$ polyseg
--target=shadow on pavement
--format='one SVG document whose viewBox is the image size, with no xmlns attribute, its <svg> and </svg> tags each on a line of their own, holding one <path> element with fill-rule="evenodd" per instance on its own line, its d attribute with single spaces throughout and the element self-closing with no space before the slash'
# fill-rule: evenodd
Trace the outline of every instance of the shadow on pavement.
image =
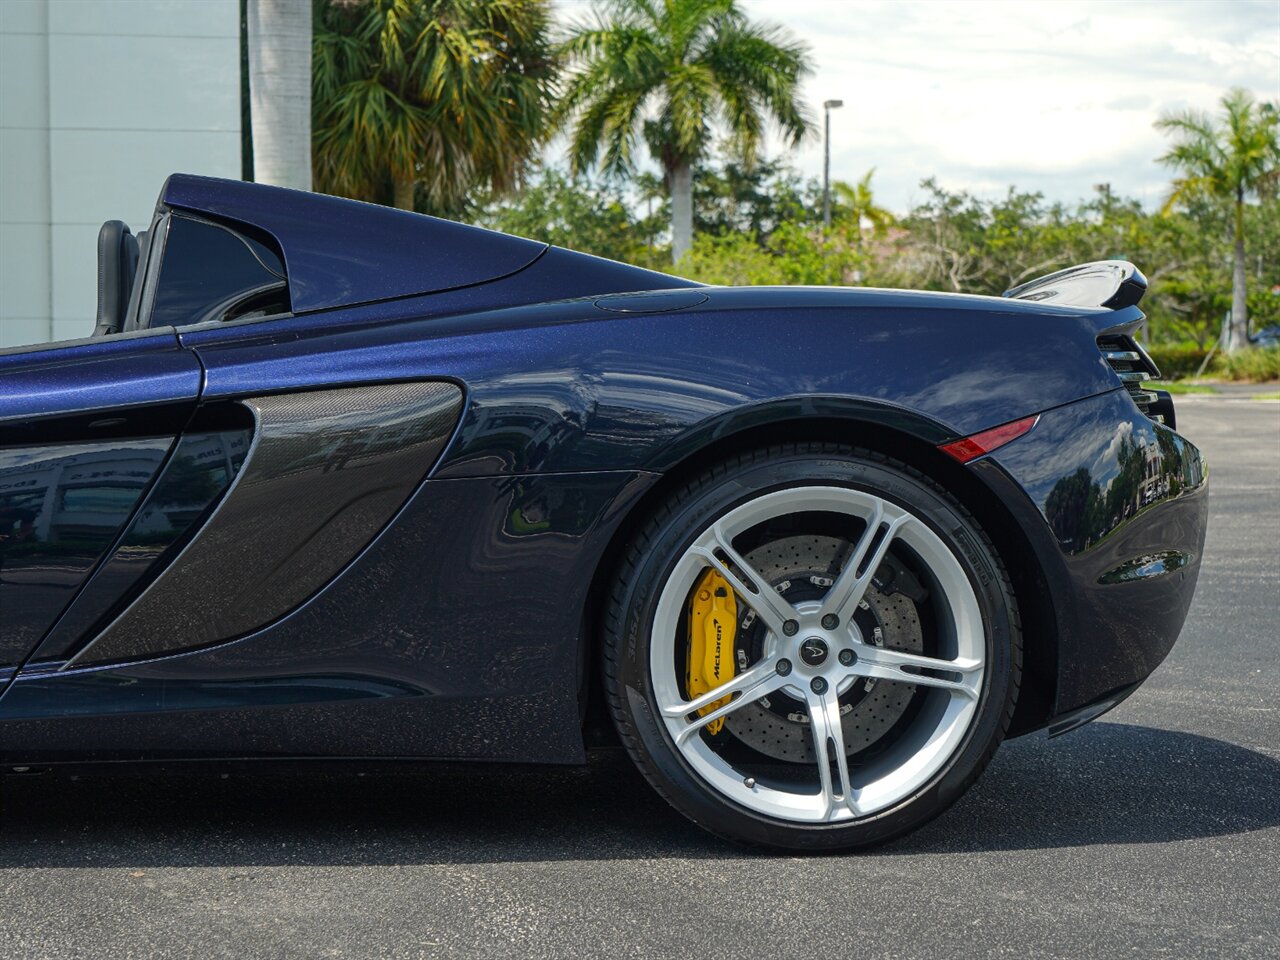
<svg viewBox="0 0 1280 960">
<path fill-rule="evenodd" d="M 274 772 L 105 774 L 74 779 L 50 776 L 4 779 L 0 867 L 102 867 L 332 865 L 516 862 L 688 857 L 698 859 L 758 856 L 705 835 L 655 796 L 621 753 L 609 753 L 582 769 L 418 768 L 410 772 L 372 768 L 363 776 L 352 770 Z M 1037 738 L 1007 743 L 985 775 L 947 814 L 918 832 L 877 851 L 879 856 L 1163 842 L 1247 832 L 1280 825 L 1280 763 L 1254 751 L 1207 737 L 1122 724 L 1096 723 L 1054 742 Z"/>
<path fill-rule="evenodd" d="M 1280 762 L 1250 749 L 1205 736 L 1125 724 L 1097 722 L 1053 741 L 1036 736 L 1004 744 L 985 776 L 945 816 L 882 850 L 890 854 L 960 851 L 1019 850 L 1103 844 L 1144 844 L 1246 833 L 1280 825 L 1280 806 L 1274 799 L 1280 789 Z"/>
</svg>

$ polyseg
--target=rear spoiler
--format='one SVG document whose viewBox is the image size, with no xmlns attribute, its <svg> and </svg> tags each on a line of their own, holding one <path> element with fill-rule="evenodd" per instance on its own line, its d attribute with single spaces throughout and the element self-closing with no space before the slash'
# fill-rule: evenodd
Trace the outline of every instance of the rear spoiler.
<svg viewBox="0 0 1280 960">
<path fill-rule="evenodd" d="M 1117 310 L 1136 305 L 1142 298 L 1148 286 L 1147 280 L 1134 264 L 1119 259 L 1087 263 L 1062 270 L 1012 288 L 1002 295 L 1006 298 L 1042 302 L 1060 306 L 1099 307 Z"/>
</svg>

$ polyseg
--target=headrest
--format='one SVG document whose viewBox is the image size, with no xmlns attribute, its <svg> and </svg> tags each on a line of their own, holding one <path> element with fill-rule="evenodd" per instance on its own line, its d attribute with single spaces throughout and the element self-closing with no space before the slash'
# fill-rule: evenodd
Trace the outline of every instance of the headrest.
<svg viewBox="0 0 1280 960">
<path fill-rule="evenodd" d="M 100 336 L 121 331 L 126 314 L 138 261 L 139 250 L 137 241 L 126 224 L 118 220 L 104 222 L 100 230 L 98 240 L 98 300 L 96 324 L 93 336 Z"/>
</svg>

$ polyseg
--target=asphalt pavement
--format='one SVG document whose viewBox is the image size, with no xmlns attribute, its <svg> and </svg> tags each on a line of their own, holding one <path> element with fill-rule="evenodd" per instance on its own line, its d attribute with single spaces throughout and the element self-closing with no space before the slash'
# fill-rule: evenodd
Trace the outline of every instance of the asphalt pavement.
<svg viewBox="0 0 1280 960">
<path fill-rule="evenodd" d="M 1182 638 L 1168 660 L 1130 700 L 1104 719 L 1055 741 L 1033 736 L 1005 744 L 980 782 L 948 813 L 921 831 L 871 854 L 808 859 L 746 853 L 701 833 L 654 796 L 621 756 L 604 756 L 583 770 L 447 770 L 250 775 L 246 773 L 6 779 L 0 833 L 0 958 L 300 957 L 906 957 L 1280 957 L 1280 403 L 1178 397 L 1181 431 L 1204 450 L 1210 462 L 1211 523 L 1198 593 Z"/>
</svg>

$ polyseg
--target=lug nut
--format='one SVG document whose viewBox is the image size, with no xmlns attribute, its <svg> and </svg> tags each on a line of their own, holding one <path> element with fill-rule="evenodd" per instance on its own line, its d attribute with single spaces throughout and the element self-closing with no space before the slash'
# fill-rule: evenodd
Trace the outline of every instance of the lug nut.
<svg viewBox="0 0 1280 960">
<path fill-rule="evenodd" d="M 783 633 L 787 636 L 793 636 L 799 631 L 799 625 L 797 621 L 793 620 L 786 620 L 783 624 Z"/>
<path fill-rule="evenodd" d="M 838 658 L 841 664 L 848 666 L 852 665 L 857 660 L 855 652 L 851 649 L 844 649 L 839 652 Z"/>
<path fill-rule="evenodd" d="M 776 665 L 776 671 L 779 675 L 784 676 L 789 675 L 792 669 L 792 665 L 790 661 L 786 659 L 780 659 Z"/>
<path fill-rule="evenodd" d="M 837 628 L 839 624 L 839 618 L 834 614 L 827 614 L 822 617 L 821 622 L 821 626 L 827 630 L 833 630 Z"/>
<path fill-rule="evenodd" d="M 816 694 L 822 694 L 826 692 L 827 688 L 827 683 L 823 677 L 815 677 L 811 682 L 811 689 Z"/>
</svg>

